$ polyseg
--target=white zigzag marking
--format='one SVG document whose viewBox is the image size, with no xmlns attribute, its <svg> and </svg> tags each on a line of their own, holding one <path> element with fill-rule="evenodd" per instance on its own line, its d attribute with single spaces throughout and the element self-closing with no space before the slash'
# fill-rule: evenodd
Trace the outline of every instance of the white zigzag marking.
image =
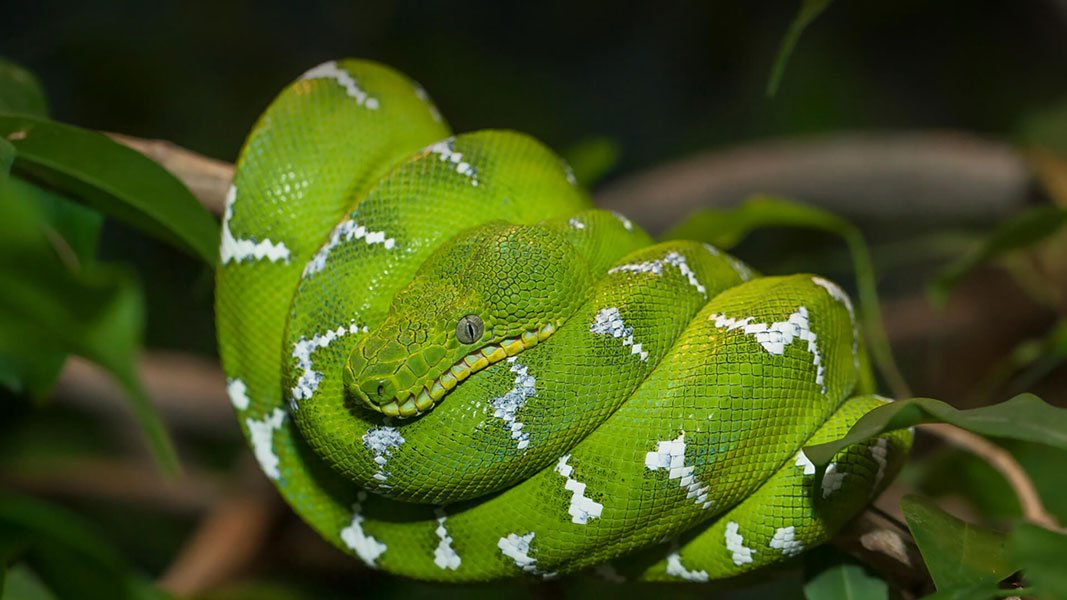
<svg viewBox="0 0 1067 600">
<path fill-rule="evenodd" d="M 364 519 L 362 513 L 362 503 L 367 497 L 366 492 L 360 491 L 357 495 L 357 500 L 352 506 L 353 516 L 350 524 L 340 531 L 340 538 L 348 548 L 352 549 L 365 564 L 372 568 L 377 568 L 376 561 L 387 549 L 386 545 L 364 531 L 362 526 Z"/>
<path fill-rule="evenodd" d="M 839 490 L 842 486 L 844 478 L 849 474 L 843 471 L 838 471 L 838 463 L 832 462 L 827 467 L 824 473 L 821 486 L 822 496 L 824 499 L 834 492 Z"/>
<path fill-rule="evenodd" d="M 479 186 L 479 181 L 477 175 L 477 171 L 470 163 L 463 161 L 463 154 L 454 150 L 454 145 L 455 139 L 451 137 L 436 143 L 425 149 L 429 152 L 438 155 L 442 161 L 446 161 L 454 165 L 454 170 L 469 179 L 472 186 Z"/>
<path fill-rule="evenodd" d="M 610 211 L 621 223 L 627 231 L 633 231 L 634 229 L 633 223 L 627 217 L 620 213 L 615 211 Z"/>
<path fill-rule="evenodd" d="M 386 488 L 392 487 L 384 484 L 388 477 L 389 472 L 385 470 L 386 461 L 393 455 L 393 451 L 406 441 L 396 427 L 384 426 L 369 429 L 362 439 L 364 446 L 373 453 L 377 471 L 373 476 L 378 482 L 384 482 L 379 487 Z"/>
<path fill-rule="evenodd" d="M 380 244 L 387 250 L 393 249 L 395 245 L 395 238 L 385 238 L 385 233 L 381 231 L 372 231 L 352 219 L 344 220 L 334 228 L 328 241 L 317 252 L 304 268 L 303 275 L 305 277 L 323 270 L 332 250 L 343 242 L 350 242 L 356 240 L 363 239 L 368 246 Z"/>
<path fill-rule="evenodd" d="M 690 571 L 682 564 L 679 549 L 678 551 L 676 543 L 667 557 L 666 574 L 691 582 L 707 582 L 709 579 L 709 574 L 703 570 L 696 570 Z"/>
<path fill-rule="evenodd" d="M 443 509 L 438 508 L 435 512 L 437 519 L 438 525 L 435 532 L 438 537 L 439 542 L 434 552 L 434 562 L 442 570 L 449 569 L 454 570 L 458 569 L 461 564 L 461 558 L 452 547 L 453 538 L 448 534 L 445 524 L 447 518 Z"/>
<path fill-rule="evenodd" d="M 824 381 L 825 371 L 817 344 L 817 336 L 810 326 L 808 311 L 805 306 L 801 306 L 785 320 L 771 323 L 752 323 L 754 317 L 735 319 L 719 314 L 710 314 L 708 319 L 713 321 L 716 328 L 724 328 L 728 331 L 742 330 L 745 334 L 754 336 L 757 342 L 771 355 L 783 355 L 786 347 L 796 340 L 806 341 L 808 351 L 812 354 L 816 373 L 815 383 L 822 388 L 822 392 L 827 393 Z"/>
<path fill-rule="evenodd" d="M 349 72 L 339 67 L 336 61 L 329 61 L 313 68 L 305 73 L 301 78 L 305 80 L 322 78 L 327 79 L 332 79 L 344 88 L 346 94 L 356 100 L 357 104 L 371 110 L 377 110 L 380 106 L 377 98 L 371 97 L 359 87 L 355 80 Z"/>
<path fill-rule="evenodd" d="M 280 408 L 276 408 L 269 414 L 258 420 L 247 418 L 245 422 L 248 429 L 255 457 L 266 475 L 270 478 L 276 480 L 280 479 L 279 460 L 273 449 L 273 435 L 276 430 L 280 429 L 286 418 L 286 412 Z"/>
<path fill-rule="evenodd" d="M 812 277 L 813 283 L 825 289 L 832 299 L 844 305 L 848 313 L 852 327 L 853 340 L 852 343 L 852 352 L 854 368 L 859 369 L 859 356 L 858 352 L 859 342 L 859 331 L 852 302 L 848 294 L 835 283 L 826 279 L 819 277 Z"/>
<path fill-rule="evenodd" d="M 664 265 L 676 267 L 682 275 L 686 277 L 690 285 L 706 298 L 707 294 L 706 289 L 697 279 L 694 273 L 688 265 L 684 256 L 677 252 L 670 252 L 663 258 L 639 263 L 619 265 L 608 270 L 608 274 L 619 272 L 648 273 L 661 276 Z"/>
<path fill-rule="evenodd" d="M 705 510 L 712 505 L 712 501 L 708 500 L 708 487 L 700 484 L 694 476 L 694 466 L 685 466 L 685 445 L 683 432 L 674 440 L 658 442 L 656 451 L 646 452 L 645 462 L 646 468 L 653 471 L 660 470 L 668 470 L 668 480 L 678 479 L 681 487 L 687 490 L 687 499 L 693 500 Z"/>
<path fill-rule="evenodd" d="M 292 400 L 304 400 L 312 398 L 324 374 L 313 369 L 312 355 L 315 351 L 328 346 L 336 339 L 348 334 L 367 331 L 367 328 L 353 323 L 346 327 L 342 326 L 311 338 L 301 338 L 294 346 L 291 356 L 297 360 L 297 367 L 301 372 L 296 383 L 291 389 Z"/>
<path fill-rule="evenodd" d="M 504 555 L 512 559 L 517 566 L 524 571 L 535 575 L 539 572 L 536 566 L 537 560 L 529 555 L 532 540 L 536 534 L 533 531 L 521 536 L 514 533 L 509 534 L 505 537 L 500 538 L 497 545 Z"/>
<path fill-rule="evenodd" d="M 560 458 L 555 470 L 566 479 L 565 489 L 571 491 L 572 495 L 568 511 L 572 518 L 572 522 L 576 524 L 586 524 L 592 519 L 599 518 L 602 513 L 603 505 L 592 500 L 584 495 L 586 484 L 571 478 L 574 468 L 566 463 L 572 455 L 568 454 Z"/>
<path fill-rule="evenodd" d="M 744 564 L 753 562 L 752 554 L 757 551 L 743 545 L 743 537 L 739 532 L 739 526 L 737 522 L 732 521 L 727 523 L 725 530 L 725 542 L 727 550 L 732 553 L 732 559 L 735 565 L 740 566 Z"/>
<path fill-rule="evenodd" d="M 220 249 L 220 260 L 223 265 L 233 262 L 241 262 L 247 260 L 261 260 L 266 259 L 272 262 L 282 261 L 288 263 L 290 256 L 290 252 L 283 242 L 273 243 L 269 238 L 258 242 L 248 239 L 240 239 L 235 237 L 230 228 L 230 223 L 233 217 L 233 210 L 237 195 L 237 190 L 236 186 L 231 185 L 227 194 L 221 234 Z"/>
<path fill-rule="evenodd" d="M 490 407 L 494 409 L 493 416 L 502 419 L 509 428 L 511 437 L 518 441 L 517 448 L 521 450 L 529 446 L 530 434 L 522 431 L 524 424 L 518 421 L 516 413 L 524 404 L 527 399 L 536 393 L 535 385 L 537 380 L 528 373 L 528 367 L 515 362 L 515 357 L 510 357 L 507 361 L 512 363 L 510 370 L 516 374 L 514 387 L 505 394 L 490 401 Z"/>
<path fill-rule="evenodd" d="M 638 355 L 642 361 L 647 360 L 648 352 L 642 350 L 642 344 L 634 343 L 632 327 L 625 326 L 618 309 L 614 307 L 600 309 L 596 315 L 594 321 L 590 326 L 590 333 L 609 336 L 622 340 L 623 345 L 631 348 L 631 354 Z"/>
<path fill-rule="evenodd" d="M 784 556 L 792 557 L 797 555 L 804 551 L 804 544 L 799 540 L 795 539 L 795 526 L 787 526 L 789 527 L 777 528 L 774 535 L 769 543 L 769 547 L 781 550 Z"/>
<path fill-rule="evenodd" d="M 227 394 L 236 410 L 246 410 L 250 403 L 250 399 L 247 395 L 247 388 L 245 383 L 239 378 L 230 378 L 227 383 Z"/>
</svg>

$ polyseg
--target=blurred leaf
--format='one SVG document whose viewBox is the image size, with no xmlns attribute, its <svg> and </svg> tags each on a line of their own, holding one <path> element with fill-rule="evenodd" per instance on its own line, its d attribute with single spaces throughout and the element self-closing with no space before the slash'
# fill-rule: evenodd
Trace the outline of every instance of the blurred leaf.
<svg viewBox="0 0 1067 600">
<path fill-rule="evenodd" d="M 802 0 L 801 7 L 791 23 L 780 45 L 767 86 L 766 93 L 771 98 L 776 94 L 787 63 L 803 31 L 831 4 L 833 0 Z"/>
<path fill-rule="evenodd" d="M 1010 554 L 1021 566 L 1024 578 L 1032 588 L 1034 597 L 1042 599 L 1056 599 L 1061 600 L 1067 598 L 1067 569 L 1064 565 L 1067 554 L 1067 535 L 1054 532 L 1032 524 L 1020 524 L 1012 533 L 1008 542 Z"/>
<path fill-rule="evenodd" d="M 932 594 L 923 597 L 922 600 L 991 600 L 1008 597 L 1016 595 L 1014 590 L 1009 590 L 992 583 L 981 583 L 965 587 L 960 587 L 942 590 L 939 590 Z"/>
<path fill-rule="evenodd" d="M 103 221 L 102 215 L 91 208 L 72 202 L 50 191 L 22 180 L 16 176 L 8 180 L 6 197 L 14 197 L 35 207 L 42 217 L 42 227 L 53 246 L 76 271 L 94 264 L 96 249 Z M 41 397 L 49 390 L 59 374 L 67 356 L 67 351 L 57 350 L 50 353 L 42 352 L 30 360 L 28 356 L 0 356 L 0 384 L 17 393 L 27 393 L 35 397 Z"/>
<path fill-rule="evenodd" d="M 1067 360 L 1067 319 L 1058 321 L 1043 337 L 1025 340 L 1017 345 L 1009 354 L 988 370 L 984 377 L 975 385 L 976 393 L 979 398 L 984 398 L 1002 388 L 1014 378 L 1010 389 L 1017 390 L 1030 389 L 1048 373 Z"/>
<path fill-rule="evenodd" d="M 874 409 L 859 419 L 844 437 L 831 442 L 805 447 L 804 452 L 820 471 L 824 468 L 838 451 L 853 444 L 859 443 L 887 432 L 925 423 L 947 423 L 981 435 L 1035 442 L 1061 449 L 1067 449 L 1067 409 L 1053 407 L 1032 394 L 1021 394 L 1001 403 L 967 410 L 959 410 L 944 402 L 928 398 L 915 398 L 893 402 Z"/>
<path fill-rule="evenodd" d="M 1003 534 L 967 523 L 945 512 L 930 500 L 913 495 L 904 497 L 901 502 L 901 509 L 923 557 L 925 563 L 938 590 L 965 589 L 1001 581 L 1017 570 L 1016 562 L 1008 558 L 1006 549 L 1007 537 Z"/>
<path fill-rule="evenodd" d="M 17 150 L 14 171 L 40 180 L 87 203 L 103 212 L 159 238 L 188 250 L 213 267 L 216 261 L 219 236 L 219 225 L 175 177 L 147 157 L 100 134 L 75 127 L 32 117 L 0 114 L 0 134 L 13 143 Z"/>
<path fill-rule="evenodd" d="M 58 507 L 33 499 L 0 493 L 0 538 L 21 537 L 30 542 L 22 557 L 46 586 L 60 598 L 97 599 L 166 599 L 165 594 L 147 585 L 143 578 L 134 573 L 114 548 L 87 523 L 75 515 Z"/>
<path fill-rule="evenodd" d="M 16 153 L 15 147 L 11 143 L 0 137 L 0 182 L 4 181 L 9 178 L 11 169 Z"/>
<path fill-rule="evenodd" d="M 135 366 L 143 325 L 143 307 L 139 289 L 125 272 L 99 265 L 81 266 L 72 263 L 45 222 L 40 210 L 24 198 L 10 192 L 10 184 L 0 188 L 0 289 L 5 290 L 0 296 L 0 355 L 29 371 L 40 365 L 50 365 L 58 353 L 73 353 L 93 361 L 110 372 L 123 387 L 130 399 L 134 415 L 142 427 L 155 457 L 167 472 L 177 471 L 177 461 L 167 433 L 140 385 Z"/>
<path fill-rule="evenodd" d="M 1046 509 L 1062 523 L 1067 523 L 1067 487 L 1063 482 L 1063 474 L 1067 472 L 1067 450 L 1052 448 L 1039 443 L 1012 441 L 1004 441 L 1001 445 L 1013 454 L 1031 479 Z"/>
<path fill-rule="evenodd" d="M 884 581 L 867 573 L 860 565 L 842 564 L 823 571 L 804 585 L 805 597 L 809 600 L 875 600 L 888 598 L 888 587 Z"/>
<path fill-rule="evenodd" d="M 13 63 L 4 59 L 0 58 L 0 112 L 7 113 L 18 113 L 39 116 L 47 116 L 47 106 L 44 93 L 39 83 L 32 73 Z"/>
<path fill-rule="evenodd" d="M 604 177 L 617 163 L 620 152 L 618 143 L 613 139 L 605 137 L 591 137 L 580 140 L 569 148 L 563 155 L 570 166 L 577 181 L 586 187 L 592 187 Z"/>
<path fill-rule="evenodd" d="M 1063 99 L 1059 103 L 1028 115 L 1023 121 L 1020 128 L 1021 143 L 1026 146 L 1042 148 L 1060 153 L 1067 153 L 1067 99 Z"/>
<path fill-rule="evenodd" d="M 949 497 L 964 502 L 985 518 L 1006 522 L 1019 517 L 1022 513 L 1017 497 L 1013 494 L 1003 494 L 1006 484 L 1004 476 L 986 461 L 969 452 L 950 445 L 944 445 L 919 460 L 909 461 L 902 472 L 901 481 L 926 497 L 938 498 Z M 1042 446 L 1046 452 L 1051 450 Z"/>
<path fill-rule="evenodd" d="M 896 365 L 883 324 L 874 270 L 867 245 L 860 231 L 848 221 L 821 209 L 785 199 L 771 196 L 754 196 L 732 209 L 705 209 L 694 213 L 662 236 L 662 240 L 688 239 L 708 242 L 724 249 L 730 249 L 739 243 L 754 230 L 769 227 L 798 227 L 824 231 L 841 237 L 847 245 L 852 256 L 859 298 L 860 317 L 873 360 L 895 396 L 910 396 L 906 384 Z"/>
<path fill-rule="evenodd" d="M 1036 148 L 1026 152 L 1026 156 L 1037 177 L 1054 203 L 1060 207 L 1067 208 L 1067 148 L 1060 155 L 1051 151 Z M 1063 137 L 1067 141 L 1067 134 Z"/>
<path fill-rule="evenodd" d="M 976 248 L 945 267 L 928 285 L 928 293 L 932 302 L 938 305 L 944 305 L 953 287 L 968 273 L 977 266 L 990 260 L 1032 245 L 1048 237 L 1067 224 L 1067 209 L 1054 206 L 1040 206 L 1026 211 L 1016 216 L 996 229 Z"/>
<path fill-rule="evenodd" d="M 7 600 L 56 600 L 56 596 L 52 593 L 30 569 L 23 565 L 16 565 L 8 571 L 2 587 L 0 587 L 0 598 Z"/>
</svg>

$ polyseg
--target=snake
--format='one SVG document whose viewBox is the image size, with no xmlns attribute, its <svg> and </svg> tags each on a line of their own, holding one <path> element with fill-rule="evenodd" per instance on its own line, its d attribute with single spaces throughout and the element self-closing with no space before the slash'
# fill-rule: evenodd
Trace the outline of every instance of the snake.
<svg viewBox="0 0 1067 600">
<path fill-rule="evenodd" d="M 861 416 L 890 400 L 859 391 L 863 346 L 850 297 L 832 281 L 812 274 L 765 276 L 715 246 L 691 240 L 657 241 L 624 215 L 595 207 L 565 161 L 532 137 L 511 130 L 481 130 L 454 136 L 422 86 L 391 68 L 371 61 L 348 59 L 319 64 L 288 85 L 260 116 L 240 151 L 223 215 L 216 281 L 217 338 L 229 397 L 256 461 L 294 511 L 326 540 L 374 569 L 425 581 L 472 582 L 591 573 L 612 581 L 716 581 L 778 566 L 829 540 L 873 499 L 898 472 L 912 442 L 909 430 L 893 431 L 839 451 L 819 481 L 803 447 L 841 437 Z"/>
</svg>

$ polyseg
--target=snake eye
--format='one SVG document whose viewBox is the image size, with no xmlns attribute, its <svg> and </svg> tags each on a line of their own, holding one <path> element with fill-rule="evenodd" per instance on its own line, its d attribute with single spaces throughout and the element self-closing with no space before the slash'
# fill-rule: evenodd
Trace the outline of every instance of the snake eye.
<svg viewBox="0 0 1067 600">
<path fill-rule="evenodd" d="M 475 342 L 480 339 L 484 331 L 484 325 L 482 320 L 478 315 L 470 314 L 461 318 L 457 324 L 456 329 L 457 338 L 461 343 L 470 344 Z"/>
</svg>

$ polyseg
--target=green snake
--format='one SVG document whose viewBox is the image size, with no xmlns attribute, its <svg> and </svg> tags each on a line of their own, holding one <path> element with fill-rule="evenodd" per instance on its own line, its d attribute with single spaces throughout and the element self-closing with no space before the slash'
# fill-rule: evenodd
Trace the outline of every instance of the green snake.
<svg viewBox="0 0 1067 600">
<path fill-rule="evenodd" d="M 595 209 L 566 164 L 537 141 L 512 131 L 483 131 L 453 136 L 421 86 L 393 70 L 368 61 L 346 60 L 319 65 L 288 86 L 259 118 L 240 154 L 223 221 L 216 305 L 219 345 L 230 397 L 256 459 L 294 510 L 327 540 L 374 568 L 427 581 L 481 581 L 523 576 L 551 577 L 589 569 L 611 580 L 709 581 L 780 563 L 826 540 L 867 504 L 894 475 L 911 445 L 911 432 L 900 430 L 840 452 L 814 491 L 814 467 L 801 448 L 840 437 L 861 415 L 888 400 L 853 394 L 860 369 L 858 333 L 848 296 L 834 283 L 812 275 L 764 277 L 713 246 L 690 241 L 657 242 L 620 214 Z"/>
</svg>

